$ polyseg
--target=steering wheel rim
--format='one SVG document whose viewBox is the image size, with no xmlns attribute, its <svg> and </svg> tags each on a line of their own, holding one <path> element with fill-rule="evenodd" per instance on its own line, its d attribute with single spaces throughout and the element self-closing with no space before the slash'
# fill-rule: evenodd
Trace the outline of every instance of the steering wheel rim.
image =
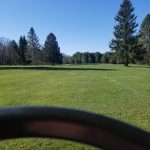
<svg viewBox="0 0 150 150">
<path fill-rule="evenodd" d="M 28 107 L 22 106 L 24 107 L 8 107 L 0 109 L 0 140 L 29 137 L 40 137 L 61 139 L 65 139 L 78 142 L 105 149 L 121 149 L 123 150 L 128 149 L 141 150 L 146 149 L 150 149 L 150 134 L 147 132 L 135 127 L 117 120 L 101 115 L 96 114 L 79 110 L 70 109 L 55 107 L 38 107 L 32 106 Z"/>
</svg>

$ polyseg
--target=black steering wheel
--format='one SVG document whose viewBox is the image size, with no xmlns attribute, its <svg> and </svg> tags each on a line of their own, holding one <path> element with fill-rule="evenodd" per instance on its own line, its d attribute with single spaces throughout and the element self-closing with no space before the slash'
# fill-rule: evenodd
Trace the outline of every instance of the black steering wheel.
<svg viewBox="0 0 150 150">
<path fill-rule="evenodd" d="M 79 142 L 91 145 L 100 148 L 111 150 L 115 149 L 128 150 L 150 150 L 150 134 L 147 132 L 127 124 L 110 118 L 92 113 L 76 110 L 62 108 L 52 107 L 10 107 L 6 108 L 0 108 L 0 140 L 27 137 L 43 137 L 50 138 L 65 139 Z"/>
</svg>

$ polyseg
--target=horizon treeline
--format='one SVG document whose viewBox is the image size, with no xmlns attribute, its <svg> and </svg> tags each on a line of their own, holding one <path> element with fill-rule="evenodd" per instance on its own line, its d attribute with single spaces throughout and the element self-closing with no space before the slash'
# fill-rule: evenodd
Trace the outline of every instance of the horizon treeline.
<svg viewBox="0 0 150 150">
<path fill-rule="evenodd" d="M 55 35 L 51 33 L 47 36 L 43 47 L 41 45 L 33 27 L 31 27 L 27 35 L 28 36 L 21 36 L 18 43 L 14 40 L 10 40 L 6 38 L 0 38 L 0 65 L 35 65 L 44 64 L 48 65 L 63 64 L 77 64 L 98 63 L 102 63 L 123 64 L 127 67 L 129 63 L 138 64 L 136 63 L 145 64 L 150 64 L 150 14 L 147 14 L 141 24 L 138 32 L 137 29 L 138 25 L 136 22 L 137 17 L 134 13 L 134 8 L 130 0 L 123 0 L 120 6 L 120 8 L 115 18 L 116 25 L 114 27 L 114 37 L 109 44 L 111 51 L 103 53 L 97 52 L 76 52 L 73 56 L 69 56 L 60 52 L 60 48 Z"/>
<path fill-rule="evenodd" d="M 26 36 L 20 36 L 18 44 L 15 40 L 12 40 L 12 41 L 6 38 L 0 38 L 0 65 L 30 65 L 49 64 L 53 65 L 58 64 L 62 64 L 62 59 L 63 57 L 61 51 L 60 53 L 60 48 L 57 41 L 56 36 L 52 33 L 51 33 L 47 36 L 43 47 L 40 45 L 38 37 L 35 32 L 34 28 L 32 27 L 31 27 L 26 38 Z"/>
</svg>

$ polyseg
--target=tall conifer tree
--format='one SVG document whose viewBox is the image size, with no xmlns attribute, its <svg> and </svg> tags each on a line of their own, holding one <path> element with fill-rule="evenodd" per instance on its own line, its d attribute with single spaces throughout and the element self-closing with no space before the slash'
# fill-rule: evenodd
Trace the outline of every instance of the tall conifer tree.
<svg viewBox="0 0 150 150">
<path fill-rule="evenodd" d="M 58 45 L 58 43 L 56 39 L 56 36 L 52 33 L 50 33 L 47 37 L 46 42 L 45 40 L 44 48 L 46 61 L 50 64 L 54 65 L 57 64 L 61 64 L 62 62 L 62 54 L 60 53 L 60 49 Z"/>
<path fill-rule="evenodd" d="M 26 63 L 26 58 L 27 48 L 27 44 L 28 44 L 26 39 L 25 36 L 21 36 L 19 40 L 19 44 L 18 53 L 20 57 L 20 61 L 19 59 L 20 63 L 20 64 L 25 65 Z"/>
<path fill-rule="evenodd" d="M 129 54 L 132 50 L 130 49 L 134 46 L 131 46 L 134 44 L 132 38 L 133 40 L 134 34 L 136 31 L 136 27 L 139 25 L 136 22 L 136 17 L 134 13 L 134 8 L 130 0 L 123 0 L 122 5 L 121 3 L 120 9 L 118 13 L 115 18 L 115 20 L 117 23 L 117 24 L 114 28 L 114 34 L 115 38 L 111 41 L 110 46 L 111 49 L 116 51 L 122 58 L 123 56 L 125 66 L 128 66 L 129 62 Z"/>
<path fill-rule="evenodd" d="M 32 26 L 29 32 L 28 33 L 28 37 L 27 35 L 28 41 L 27 39 L 28 43 L 28 46 L 26 55 L 26 59 L 28 63 L 34 64 L 38 64 L 38 54 L 40 50 L 40 46 L 38 36 L 36 34 L 34 29 L 33 28 Z"/>
</svg>

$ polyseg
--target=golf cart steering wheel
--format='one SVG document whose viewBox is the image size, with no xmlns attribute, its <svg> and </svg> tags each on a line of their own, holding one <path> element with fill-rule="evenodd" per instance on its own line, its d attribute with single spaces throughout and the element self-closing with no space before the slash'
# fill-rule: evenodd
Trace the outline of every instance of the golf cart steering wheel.
<svg viewBox="0 0 150 150">
<path fill-rule="evenodd" d="M 10 107 L 6 108 L 0 108 L 0 140 L 29 137 L 41 137 L 50 138 L 65 139 L 79 142 L 91 145 L 100 148 L 111 150 L 116 149 L 127 150 L 141 150 L 150 149 L 150 134 L 142 130 L 127 124 L 104 116 L 82 111 L 62 108 L 52 107 Z"/>
</svg>

